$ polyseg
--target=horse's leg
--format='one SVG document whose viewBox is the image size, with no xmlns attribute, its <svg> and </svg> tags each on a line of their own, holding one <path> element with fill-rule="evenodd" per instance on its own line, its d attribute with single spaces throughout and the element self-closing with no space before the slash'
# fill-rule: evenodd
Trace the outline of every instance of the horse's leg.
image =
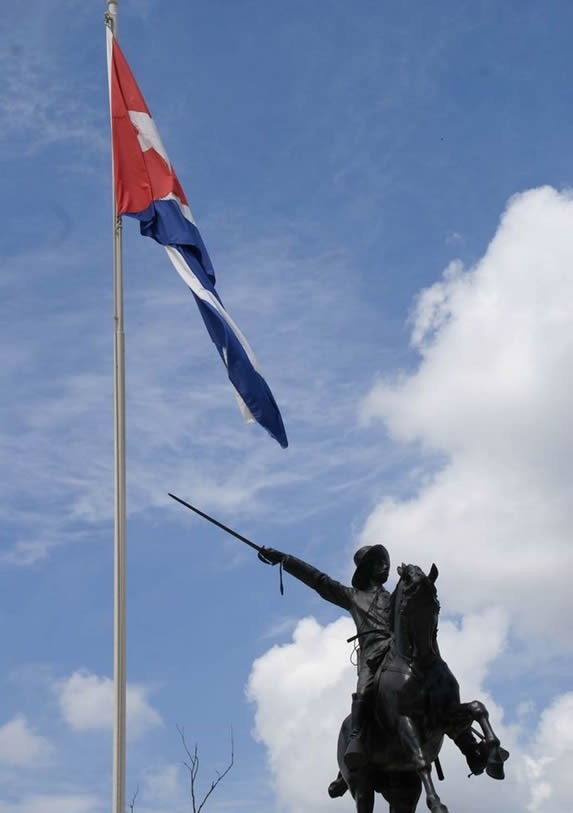
<svg viewBox="0 0 573 813">
<path fill-rule="evenodd" d="M 441 801 L 436 791 L 431 775 L 431 770 L 429 766 L 427 766 L 417 772 L 422 782 L 426 796 L 426 802 L 428 807 L 432 813 L 448 813 L 448 809 Z"/>
<path fill-rule="evenodd" d="M 417 773 L 412 771 L 387 774 L 387 781 L 383 789 L 384 798 L 389 802 L 389 813 L 415 813 L 417 804 L 421 793 L 421 780 Z"/>
<path fill-rule="evenodd" d="M 397 801 L 391 801 L 389 809 L 389 813 L 415 813 L 416 809 L 416 803 L 411 803 L 401 800 Z"/>
<path fill-rule="evenodd" d="M 478 775 L 482 774 L 486 767 L 488 760 L 489 752 L 485 742 L 477 740 L 471 727 L 471 721 L 469 720 L 463 727 L 458 724 L 451 728 L 449 726 L 446 732 L 454 742 L 457 747 L 466 758 L 467 764 L 470 770 L 470 775 Z"/>
<path fill-rule="evenodd" d="M 375 800 L 375 794 L 372 782 L 365 777 L 359 777 L 356 782 L 353 789 L 353 794 L 356 807 L 356 813 L 373 813 Z"/>
<path fill-rule="evenodd" d="M 389 813 L 415 813 L 416 807 L 416 802 L 407 802 L 402 799 L 397 800 L 392 800 L 389 809 Z"/>
<path fill-rule="evenodd" d="M 448 813 L 447 807 L 443 805 L 435 788 L 431 775 L 431 769 L 426 761 L 415 724 L 411 718 L 404 715 L 399 718 L 398 725 L 398 731 L 402 744 L 406 751 L 413 761 L 415 769 L 422 782 L 426 796 L 426 804 L 432 813 Z"/>
<path fill-rule="evenodd" d="M 500 742 L 493 729 L 489 720 L 489 714 L 484 704 L 479 701 L 473 701 L 473 702 L 461 705 L 466 707 L 472 718 L 478 723 L 482 730 L 484 738 L 484 743 L 487 749 L 488 753 L 487 763 L 485 769 L 487 774 L 494 779 L 504 779 L 504 763 L 509 756 L 509 752 L 500 747 Z"/>
</svg>

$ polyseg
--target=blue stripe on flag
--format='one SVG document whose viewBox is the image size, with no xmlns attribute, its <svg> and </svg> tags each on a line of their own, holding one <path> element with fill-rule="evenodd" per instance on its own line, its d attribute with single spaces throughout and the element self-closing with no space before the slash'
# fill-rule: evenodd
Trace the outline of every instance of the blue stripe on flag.
<svg viewBox="0 0 573 813">
<path fill-rule="evenodd" d="M 174 247 L 181 256 L 187 268 L 195 277 L 203 290 L 217 301 L 211 304 L 192 290 L 196 302 L 209 334 L 226 366 L 230 381 L 254 418 L 285 449 L 288 445 L 286 433 L 280 412 L 271 391 L 262 375 L 256 370 L 220 299 L 214 287 L 215 275 L 209 256 L 197 227 L 184 217 L 176 201 L 172 200 L 155 201 L 145 211 L 129 214 L 140 221 L 141 233 L 152 238 L 163 245 Z"/>
<path fill-rule="evenodd" d="M 186 218 L 175 200 L 161 200 L 152 203 L 148 208 L 138 213 L 129 215 L 140 220 L 140 230 L 142 235 L 150 236 L 162 245 L 187 246 L 196 254 L 200 264 L 200 278 L 202 283 L 206 274 L 212 284 L 210 289 L 215 292 L 214 285 L 216 281 L 214 270 L 197 226 Z M 206 284 L 210 283 L 205 279 Z"/>
</svg>

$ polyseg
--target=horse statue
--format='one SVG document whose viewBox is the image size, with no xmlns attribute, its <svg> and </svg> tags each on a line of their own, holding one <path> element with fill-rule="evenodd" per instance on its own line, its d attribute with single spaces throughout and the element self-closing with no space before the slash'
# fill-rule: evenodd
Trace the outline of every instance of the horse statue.
<svg viewBox="0 0 573 813">
<path fill-rule="evenodd" d="M 397 570 L 400 578 L 391 600 L 392 645 L 378 672 L 373 712 L 367 735 L 367 762 L 361 767 L 351 771 L 345 764 L 344 757 L 350 733 L 350 716 L 343 722 L 338 739 L 338 761 L 340 773 L 354 799 L 357 813 L 374 813 L 375 792 L 381 793 L 389 805 L 390 813 L 414 813 L 423 788 L 430 813 L 448 813 L 447 807 L 441 802 L 432 778 L 431 765 L 435 762 L 438 778 L 443 778 L 438 756 L 446 734 L 462 748 L 459 742 L 474 743 L 472 723 L 477 723 L 482 731 L 472 762 L 467 748 L 463 749 L 473 773 L 485 772 L 494 779 L 504 779 L 504 762 L 509 756 L 492 729 L 487 710 L 481 702 L 461 703 L 458 682 L 440 655 L 437 642 L 437 621 L 440 608 L 435 583 L 439 571 L 434 564 L 427 576 L 418 566 L 402 564 Z"/>
</svg>

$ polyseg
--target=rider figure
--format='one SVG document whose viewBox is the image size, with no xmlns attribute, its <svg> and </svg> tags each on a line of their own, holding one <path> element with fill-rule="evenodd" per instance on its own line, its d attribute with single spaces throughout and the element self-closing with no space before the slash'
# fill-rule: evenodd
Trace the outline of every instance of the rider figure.
<svg viewBox="0 0 573 813">
<path fill-rule="evenodd" d="M 371 702 L 376 671 L 389 649 L 391 632 L 389 613 L 390 595 L 384 586 L 389 574 L 390 563 L 389 554 L 382 544 L 361 547 L 354 555 L 355 570 L 350 587 L 344 585 L 296 557 L 265 547 L 263 551 L 264 557 L 273 564 L 281 562 L 286 571 L 315 590 L 321 597 L 349 611 L 356 625 L 358 647 L 358 679 L 356 693 L 352 696 L 351 719 L 351 732 L 344 759 L 349 770 L 356 770 L 364 764 L 367 758 L 365 751 L 365 730 L 371 711 Z"/>
<path fill-rule="evenodd" d="M 371 712 L 371 704 L 376 672 L 390 648 L 391 625 L 390 612 L 390 595 L 384 586 L 389 574 L 390 562 L 389 555 L 384 545 L 377 544 L 359 548 L 354 555 L 355 571 L 349 588 L 298 558 L 267 547 L 261 549 L 265 559 L 272 564 L 281 563 L 286 571 L 315 590 L 322 598 L 347 610 L 351 614 L 356 625 L 358 644 L 358 679 L 356 692 L 352 697 L 351 720 L 351 732 L 344 759 L 349 770 L 358 770 L 367 760 L 364 734 Z M 470 771 L 474 774 L 482 774 L 487 761 L 487 749 L 483 742 L 477 742 L 470 727 L 466 726 L 460 731 L 451 731 L 450 735 L 467 760 Z M 347 786 L 340 774 L 329 788 L 329 795 L 334 796 L 342 795 Z"/>
</svg>

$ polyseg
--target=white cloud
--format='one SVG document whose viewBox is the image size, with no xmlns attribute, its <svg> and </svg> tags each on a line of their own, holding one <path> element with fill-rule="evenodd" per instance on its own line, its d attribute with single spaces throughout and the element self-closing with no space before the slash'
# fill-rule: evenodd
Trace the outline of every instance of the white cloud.
<svg viewBox="0 0 573 813">
<path fill-rule="evenodd" d="M 0 765 L 21 766 L 41 762 L 51 755 L 53 748 L 48 739 L 36 733 L 23 716 L 17 716 L 0 727 Z"/>
<path fill-rule="evenodd" d="M 0 813 L 102 813 L 104 808 L 96 797 L 83 794 L 35 794 L 26 796 L 15 802 L 0 801 Z"/>
<path fill-rule="evenodd" d="M 573 203 L 568 195 L 542 188 L 513 199 L 485 258 L 467 272 L 457 263 L 450 265 L 442 281 L 420 295 L 413 316 L 412 342 L 422 358 L 417 372 L 376 386 L 363 405 L 363 418 L 384 418 L 394 439 L 418 443 L 431 454 L 439 452 L 445 461 L 443 468 L 425 475 L 418 494 L 408 500 L 386 499 L 374 510 L 364 529 L 363 542 L 384 540 L 396 558 L 428 565 L 434 558 L 443 570 L 438 584 L 444 607 L 466 613 L 461 623 L 441 622 L 440 646 L 460 682 L 463 700 L 481 698 L 511 755 L 506 783 L 495 783 L 484 777 L 468 787 L 463 760 L 453 745 L 447 743 L 442 756 L 448 779 L 443 799 L 467 812 L 501 808 L 516 813 L 529 805 L 533 811 L 565 813 L 568 782 L 566 760 L 572 754 L 567 736 L 553 732 L 558 714 L 567 733 L 568 701 L 557 698 L 542 716 L 533 740 L 517 727 L 505 724 L 503 710 L 483 687 L 492 663 L 506 648 L 510 621 L 522 632 L 554 633 L 558 645 L 568 631 L 571 603 L 568 580 L 572 562 L 569 535 L 572 518 L 568 480 L 573 438 L 569 424 L 573 397 L 570 370 L 573 359 L 573 230 Z M 340 643 L 353 627 L 344 619 L 334 641 L 332 625 L 323 629 L 308 618 L 298 626 L 291 644 L 273 648 L 254 664 L 247 692 L 257 704 L 256 735 L 267 747 L 278 800 L 288 810 L 305 809 L 317 813 L 333 808 L 324 791 L 335 771 L 334 756 L 338 726 L 347 709 L 354 678 Z M 533 706 L 522 702 L 520 719 L 533 717 Z M 313 783 L 308 782 L 308 764 L 313 764 Z M 539 602 L 539 584 L 545 589 Z"/>
<path fill-rule="evenodd" d="M 344 642 L 355 631 L 351 619 L 342 618 L 323 629 L 313 618 L 306 618 L 297 625 L 291 644 L 273 647 L 253 664 L 247 690 L 249 698 L 256 703 L 255 732 L 258 739 L 265 744 L 279 804 L 289 810 L 321 811 L 332 808 L 326 792 L 327 785 L 337 775 L 336 742 L 340 723 L 349 711 L 351 694 L 356 685 L 356 673 L 349 660 L 351 647 Z"/>
<path fill-rule="evenodd" d="M 111 730 L 113 725 L 114 691 L 113 682 L 110 678 L 94 674 L 84 670 L 74 672 L 70 677 L 55 683 L 55 688 L 63 717 L 70 726 L 77 731 L 94 730 Z M 163 724 L 160 715 L 150 704 L 148 698 L 148 689 L 141 685 L 132 685 L 127 686 L 127 733 L 130 738 L 135 739 L 145 734 L 150 729 Z"/>
<path fill-rule="evenodd" d="M 497 608 L 489 607 L 481 614 L 472 614 L 463 617 L 459 623 L 449 620 L 439 620 L 439 644 L 441 653 L 463 689 L 463 696 L 468 700 L 477 699 L 477 695 L 483 691 L 483 683 L 491 665 L 506 647 L 509 626 L 506 614 Z"/>
<path fill-rule="evenodd" d="M 442 566 L 440 592 L 448 609 L 472 613 L 496 599 L 511 613 L 511 619 L 521 633 L 553 637 L 556 644 L 570 646 L 569 623 L 573 608 L 569 574 L 573 571 L 573 548 L 570 543 L 573 514 L 570 492 L 572 452 L 573 366 L 573 198 L 546 186 L 512 198 L 484 258 L 474 267 L 464 271 L 460 263 L 451 264 L 440 281 L 419 295 L 412 318 L 412 343 L 421 356 L 416 371 L 376 385 L 362 404 L 363 419 L 383 419 L 392 437 L 442 455 L 445 464 L 425 477 L 416 496 L 402 500 L 387 497 L 375 508 L 364 527 L 363 542 L 384 540 L 396 557 L 428 565 L 431 556 Z"/>
<path fill-rule="evenodd" d="M 570 768 L 573 757 L 573 693 L 569 692 L 557 698 L 542 714 L 536 735 L 527 756 L 526 767 L 531 786 L 531 798 L 527 809 L 538 813 L 555 813 L 570 809 L 573 792 L 573 775 Z"/>
<path fill-rule="evenodd" d="M 180 763 L 175 764 L 167 764 L 147 771 L 143 779 L 142 791 L 145 801 L 161 802 L 164 804 L 170 800 L 180 800 L 182 793 L 182 768 Z"/>
</svg>

